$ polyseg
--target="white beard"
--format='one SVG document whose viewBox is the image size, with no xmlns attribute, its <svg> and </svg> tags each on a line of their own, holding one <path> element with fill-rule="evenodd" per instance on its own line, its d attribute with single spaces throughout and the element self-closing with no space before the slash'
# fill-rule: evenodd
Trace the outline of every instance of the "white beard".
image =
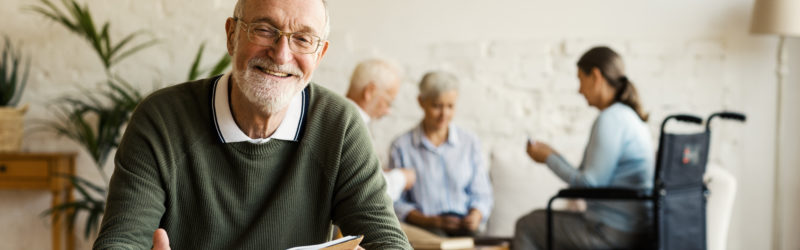
<svg viewBox="0 0 800 250">
<path fill-rule="evenodd" d="M 306 84 L 302 82 L 303 77 L 300 70 L 287 65 L 279 66 L 264 58 L 255 58 L 250 60 L 244 70 L 234 70 L 233 77 L 239 88 L 246 98 L 261 111 L 266 114 L 274 114 L 287 107 L 292 98 L 304 88 Z M 269 78 L 265 78 L 255 66 L 280 72 L 286 72 L 295 75 L 297 80 L 294 84 L 290 83 L 282 83 Z"/>
</svg>

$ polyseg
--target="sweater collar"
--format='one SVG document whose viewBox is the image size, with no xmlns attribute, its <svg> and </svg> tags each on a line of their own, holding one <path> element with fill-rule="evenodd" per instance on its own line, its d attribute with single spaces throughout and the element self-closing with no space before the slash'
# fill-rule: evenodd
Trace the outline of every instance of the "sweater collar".
<svg viewBox="0 0 800 250">
<path fill-rule="evenodd" d="M 230 108 L 228 89 L 231 72 L 228 72 L 220 77 L 213 83 L 211 101 L 215 128 L 220 141 L 224 143 L 247 142 L 259 144 L 268 142 L 272 139 L 295 142 L 300 140 L 300 133 L 307 114 L 309 99 L 308 86 L 292 98 L 290 102 L 289 107 L 283 120 L 274 133 L 268 138 L 253 139 L 247 136 L 238 126 L 233 118 Z"/>
</svg>

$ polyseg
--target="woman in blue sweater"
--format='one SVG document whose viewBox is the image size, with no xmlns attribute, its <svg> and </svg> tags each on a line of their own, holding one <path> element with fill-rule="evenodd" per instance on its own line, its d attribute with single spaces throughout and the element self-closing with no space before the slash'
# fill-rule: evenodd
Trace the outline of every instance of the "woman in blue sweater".
<svg viewBox="0 0 800 250">
<path fill-rule="evenodd" d="M 586 52 L 577 63 L 580 86 L 579 92 L 584 96 L 590 106 L 596 107 L 600 112 L 593 125 L 588 143 L 585 150 L 582 163 L 576 168 L 548 145 L 542 142 L 532 141 L 527 144 L 527 153 L 536 162 L 543 163 L 571 187 L 613 187 L 645 189 L 652 188 L 654 168 L 654 148 L 646 122 L 648 115 L 642 110 L 640 99 L 634 86 L 625 75 L 623 62 L 620 56 L 608 47 L 595 47 Z M 586 201 L 586 211 L 554 211 L 554 243 L 557 249 L 603 249 L 636 248 L 647 241 L 651 222 L 648 204 L 641 202 Z M 515 249 L 546 249 L 546 210 L 537 210 L 517 220 L 513 245 Z"/>
</svg>

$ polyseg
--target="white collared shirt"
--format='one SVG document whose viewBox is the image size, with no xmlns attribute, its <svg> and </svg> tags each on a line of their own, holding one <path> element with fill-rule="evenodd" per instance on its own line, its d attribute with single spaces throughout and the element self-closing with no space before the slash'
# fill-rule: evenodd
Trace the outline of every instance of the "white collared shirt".
<svg viewBox="0 0 800 250">
<path fill-rule="evenodd" d="M 405 188 L 406 183 L 406 179 L 405 175 L 401 170 L 397 169 L 393 169 L 391 170 L 382 172 L 384 178 L 387 184 L 387 193 L 393 201 L 398 200 Z M 352 99 L 346 98 L 353 105 L 354 105 L 361 115 L 362 119 L 369 128 L 371 118 L 358 104 L 351 100 Z M 371 136 L 372 138 L 371 131 L 369 131 Z"/>
<path fill-rule="evenodd" d="M 231 76 L 230 71 L 217 79 L 214 83 L 212 97 L 212 107 L 216 129 L 221 142 L 226 143 L 242 142 L 245 141 L 257 144 L 265 143 L 273 139 L 288 141 L 299 141 L 300 134 L 307 111 L 308 103 L 308 92 L 306 88 L 292 98 L 285 116 L 276 130 L 270 137 L 253 139 L 248 136 L 239 128 L 234 119 L 230 107 L 229 96 L 229 84 Z"/>
<path fill-rule="evenodd" d="M 356 107 L 360 114 L 362 119 L 365 123 L 365 124 L 369 125 L 371 121 L 371 118 L 367 112 L 360 106 L 352 100 L 348 98 L 346 98 L 350 103 Z"/>
</svg>

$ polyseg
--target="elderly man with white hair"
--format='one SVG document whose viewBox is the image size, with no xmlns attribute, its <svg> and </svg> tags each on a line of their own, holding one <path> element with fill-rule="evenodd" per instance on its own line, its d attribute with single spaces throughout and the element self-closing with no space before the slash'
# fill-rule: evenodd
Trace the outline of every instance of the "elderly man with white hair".
<svg viewBox="0 0 800 250">
<path fill-rule="evenodd" d="M 393 102 L 397 95 L 401 82 L 401 73 L 399 68 L 391 62 L 380 59 L 369 59 L 358 64 L 352 74 L 348 91 L 346 96 L 350 101 L 359 111 L 364 122 L 369 126 L 370 122 L 381 118 L 388 114 Z M 416 180 L 415 172 L 411 169 L 402 169 L 398 168 L 385 171 L 384 176 L 387 183 L 387 193 L 393 200 L 397 200 L 403 191 L 411 188 Z"/>
<path fill-rule="evenodd" d="M 409 224 L 419 226 L 437 234 L 451 236 L 474 235 L 482 223 L 487 220 L 493 204 L 492 191 L 479 141 L 477 137 L 452 123 L 458 92 L 458 84 L 454 75 L 444 72 L 430 72 L 425 75 L 420 84 L 418 101 L 424 112 L 424 118 L 419 125 L 398 137 L 392 144 L 391 152 L 390 168 L 405 168 L 414 169 L 417 174 L 417 183 L 394 204 L 397 216 Z"/>
<path fill-rule="evenodd" d="M 121 141 L 115 159 L 115 170 L 110 182 L 106 210 L 94 249 L 279 249 L 322 243 L 331 239 L 332 223 L 338 225 L 344 234 L 363 235 L 362 247 L 373 249 L 411 249 L 392 211 L 391 199 L 387 196 L 378 160 L 370 143 L 368 133 L 355 108 L 340 96 L 309 80 L 327 51 L 328 16 L 325 0 L 239 0 L 234 15 L 225 22 L 228 51 L 232 58 L 233 70 L 224 75 L 165 88 L 147 97 L 136 109 Z"/>
</svg>

